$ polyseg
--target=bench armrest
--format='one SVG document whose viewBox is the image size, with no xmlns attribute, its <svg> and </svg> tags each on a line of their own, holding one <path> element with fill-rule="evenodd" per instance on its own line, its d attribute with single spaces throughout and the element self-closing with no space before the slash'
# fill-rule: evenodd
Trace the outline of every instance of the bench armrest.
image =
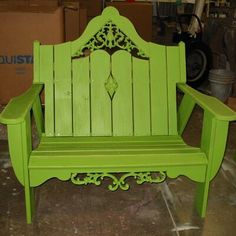
<svg viewBox="0 0 236 236">
<path fill-rule="evenodd" d="M 217 99 L 213 97 L 205 95 L 197 91 L 189 86 L 185 84 L 178 83 L 177 86 L 184 94 L 189 96 L 194 103 L 199 105 L 202 109 L 211 113 L 216 119 L 221 120 L 228 121 L 232 121 L 236 120 L 236 113 L 233 111 L 228 107 Z"/>
<path fill-rule="evenodd" d="M 185 84 L 180 84 L 180 83 L 176 85 L 183 93 L 184 91 L 184 96 L 179 107 L 178 112 L 178 131 L 181 136 L 188 122 L 194 108 L 196 104 L 200 106 L 204 111 L 203 124 L 201 139 L 201 150 L 206 154 L 208 161 L 208 169 L 206 178 L 209 180 L 213 179 L 219 169 L 223 159 L 227 140 L 228 130 L 229 121 L 233 121 L 236 120 L 236 113 L 229 108 L 221 102 L 215 98 L 203 94 L 199 92 Z"/>
<path fill-rule="evenodd" d="M 33 84 L 31 88 L 21 95 L 12 99 L 8 104 L 0 115 L 0 123 L 7 124 L 8 132 L 8 139 L 9 149 L 12 165 L 17 178 L 22 185 L 26 184 L 27 179 L 25 179 L 25 171 L 29 167 L 27 167 L 30 154 L 32 150 L 31 125 L 31 115 L 30 111 L 32 108 L 34 115 L 36 124 L 38 131 L 40 137 L 44 129 L 43 128 L 42 115 L 40 99 L 39 95 L 44 85 L 38 84 Z"/>
<path fill-rule="evenodd" d="M 32 87 L 23 94 L 19 96 L 12 99 L 11 100 L 0 115 L 0 123 L 7 124 L 17 124 L 23 122 L 28 112 L 29 112 L 33 105 L 36 99 L 39 95 L 44 85 L 40 84 L 33 84 Z"/>
</svg>

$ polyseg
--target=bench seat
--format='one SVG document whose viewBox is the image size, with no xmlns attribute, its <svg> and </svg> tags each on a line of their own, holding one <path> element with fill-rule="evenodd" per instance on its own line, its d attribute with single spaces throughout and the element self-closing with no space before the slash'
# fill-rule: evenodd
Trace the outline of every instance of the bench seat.
<svg viewBox="0 0 236 236">
<path fill-rule="evenodd" d="M 107 167 L 117 169 L 120 167 L 124 170 L 124 168 L 135 167 L 143 167 L 144 170 L 147 167 L 153 167 L 195 165 L 207 165 L 207 160 L 205 154 L 198 148 L 193 147 L 186 145 L 180 136 L 144 136 L 140 137 L 43 137 L 39 146 L 31 154 L 29 162 L 29 169 L 48 168 L 83 168 L 85 172 L 91 168 L 103 169 Z"/>
</svg>

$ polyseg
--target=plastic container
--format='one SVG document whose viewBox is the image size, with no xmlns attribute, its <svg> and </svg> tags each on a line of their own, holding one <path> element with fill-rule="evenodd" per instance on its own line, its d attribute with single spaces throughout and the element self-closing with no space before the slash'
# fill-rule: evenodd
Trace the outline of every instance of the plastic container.
<svg viewBox="0 0 236 236">
<path fill-rule="evenodd" d="M 222 69 L 212 69 L 209 74 L 210 88 L 211 88 L 212 96 L 216 97 L 217 98 L 223 102 L 225 102 L 231 94 L 232 92 L 232 88 L 235 81 L 235 74 L 233 71 Z"/>
</svg>

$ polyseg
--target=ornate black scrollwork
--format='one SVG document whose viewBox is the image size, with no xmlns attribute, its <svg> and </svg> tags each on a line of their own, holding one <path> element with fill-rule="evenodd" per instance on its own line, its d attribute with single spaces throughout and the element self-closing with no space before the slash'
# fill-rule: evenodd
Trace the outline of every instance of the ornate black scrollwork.
<svg viewBox="0 0 236 236">
<path fill-rule="evenodd" d="M 137 51 L 137 55 L 141 57 L 147 58 L 148 56 L 132 42 L 130 38 L 123 33 L 112 21 L 108 21 L 97 34 L 90 39 L 83 47 L 78 50 L 75 56 L 76 57 L 83 55 L 84 50 L 88 49 L 88 50 L 92 51 L 100 49 L 104 49 L 106 48 L 111 49 L 116 47 L 121 49 L 126 50 L 129 52 L 135 50 Z"/>
</svg>

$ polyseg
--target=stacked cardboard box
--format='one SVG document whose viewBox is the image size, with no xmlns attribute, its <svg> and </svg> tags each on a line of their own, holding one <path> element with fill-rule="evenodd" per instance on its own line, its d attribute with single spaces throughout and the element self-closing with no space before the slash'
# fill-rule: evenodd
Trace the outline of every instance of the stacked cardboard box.
<svg viewBox="0 0 236 236">
<path fill-rule="evenodd" d="M 152 22 L 153 6 L 151 2 L 119 2 L 113 1 L 108 3 L 107 2 L 107 6 L 113 6 L 119 10 L 120 14 L 128 18 L 134 25 L 138 33 L 141 37 L 147 41 L 151 41 L 152 39 Z"/>
<path fill-rule="evenodd" d="M 102 0 L 65 0 L 61 3 L 65 5 L 69 2 L 72 3 L 79 3 L 81 8 L 86 9 L 87 9 L 87 14 L 89 19 L 90 19 L 100 14 L 102 10 L 103 2 Z"/>
<path fill-rule="evenodd" d="M 29 1 L 27 0 L 20 0 L 16 1 L 8 0 L 0 0 L 0 6 L 25 6 L 29 4 Z"/>
<path fill-rule="evenodd" d="M 86 27 L 88 22 L 94 17 L 102 13 L 102 0 L 65 0 L 61 3 L 65 8 L 65 40 L 67 41 L 71 41 L 77 39 L 83 32 Z"/>
<path fill-rule="evenodd" d="M 29 0 L 29 5 L 32 6 L 46 6 L 55 7 L 60 5 L 58 0 Z"/>
<path fill-rule="evenodd" d="M 0 0 L 0 6 L 15 7 L 37 6 L 47 6 L 54 7 L 59 6 L 59 1 L 57 0 Z"/>
<path fill-rule="evenodd" d="M 88 21 L 89 21 L 96 16 L 100 15 L 102 11 L 102 6 L 103 6 L 102 2 L 104 1 L 101 0 L 79 0 L 79 2 L 82 8 L 86 8 L 87 9 Z"/>
<path fill-rule="evenodd" d="M 89 1 L 84 1 L 80 4 L 76 1 L 64 1 L 66 4 L 58 0 L 19 0 L 15 1 L 11 0 L 0 0 L 0 20 L 1 24 L 0 31 L 0 104 L 6 104 L 13 97 L 21 94 L 31 86 L 33 77 L 33 41 L 38 40 L 43 44 L 55 44 L 78 38 L 82 33 L 87 25 L 88 17 L 92 17 L 93 14 L 100 14 L 102 5 L 94 11 L 91 7 L 93 2 L 97 3 L 102 1 L 93 0 Z M 73 7 L 72 5 L 68 2 L 73 2 Z"/>
<path fill-rule="evenodd" d="M 0 31 L 0 104 L 6 104 L 11 98 L 20 94 L 29 88 L 32 82 L 33 74 L 33 41 L 38 40 L 43 44 L 54 44 L 64 42 L 64 24 L 63 9 L 60 7 L 34 7 L 19 6 L 15 7 L 0 7 L 0 20 L 1 24 Z"/>
<path fill-rule="evenodd" d="M 87 25 L 87 9 L 85 8 L 81 8 L 79 2 L 70 2 L 68 1 L 63 4 L 65 13 L 65 41 L 71 41 L 77 39 L 83 32 Z"/>
</svg>

